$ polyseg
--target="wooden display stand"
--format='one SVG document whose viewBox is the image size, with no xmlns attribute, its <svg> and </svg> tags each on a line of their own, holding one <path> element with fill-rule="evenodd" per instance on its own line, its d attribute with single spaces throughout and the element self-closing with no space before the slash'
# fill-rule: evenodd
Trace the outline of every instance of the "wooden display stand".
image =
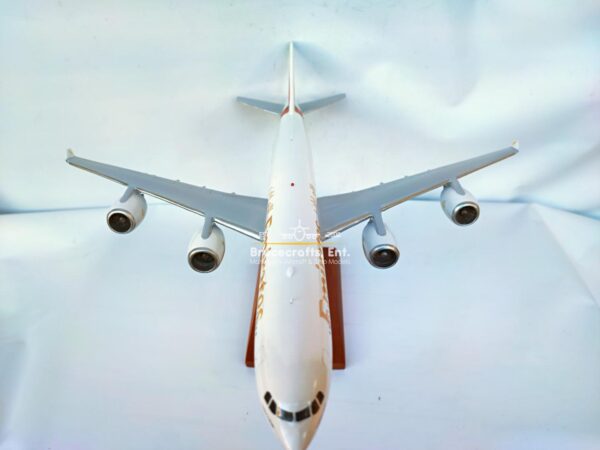
<svg viewBox="0 0 600 450">
<path fill-rule="evenodd" d="M 340 259 L 339 255 L 334 248 L 324 247 L 325 270 L 326 274 L 328 293 L 332 332 L 333 370 L 339 370 L 345 369 L 346 365 L 343 320 Z M 254 367 L 254 338 L 256 310 L 258 293 L 258 280 L 260 276 L 260 265 L 259 268 L 255 290 L 252 314 L 248 337 L 245 363 L 247 367 Z"/>
</svg>

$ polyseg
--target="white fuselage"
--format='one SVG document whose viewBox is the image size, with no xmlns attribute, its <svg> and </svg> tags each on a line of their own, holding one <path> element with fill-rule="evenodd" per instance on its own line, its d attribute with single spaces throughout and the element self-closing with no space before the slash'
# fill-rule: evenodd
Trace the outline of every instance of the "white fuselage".
<svg viewBox="0 0 600 450">
<path fill-rule="evenodd" d="M 274 153 L 266 223 L 257 301 L 255 339 L 255 364 L 258 393 L 268 420 L 287 449 L 305 449 L 313 437 L 322 416 L 328 396 L 332 361 L 331 331 L 324 263 L 317 212 L 311 155 L 306 136 L 302 115 L 293 109 L 282 115 Z"/>
</svg>

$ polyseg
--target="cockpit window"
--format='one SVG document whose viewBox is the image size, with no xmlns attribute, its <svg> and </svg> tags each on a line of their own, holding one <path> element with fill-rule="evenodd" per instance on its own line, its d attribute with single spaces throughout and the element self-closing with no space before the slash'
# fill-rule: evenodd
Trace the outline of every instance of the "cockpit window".
<svg viewBox="0 0 600 450">
<path fill-rule="evenodd" d="M 270 392 L 267 391 L 264 396 L 264 399 L 267 404 L 268 405 L 272 397 Z"/>
<path fill-rule="evenodd" d="M 313 415 L 317 413 L 319 410 L 319 405 L 316 400 L 313 400 L 311 404 L 311 410 Z"/>
<path fill-rule="evenodd" d="M 300 422 L 308 418 L 312 415 L 317 414 L 324 402 L 324 395 L 322 391 L 319 391 L 308 407 L 296 412 L 292 412 L 284 410 L 278 407 L 276 402 L 268 390 L 264 395 L 265 402 L 271 412 L 282 420 L 291 422 L 292 421 Z"/>
<path fill-rule="evenodd" d="M 322 403 L 323 405 L 324 395 L 320 390 L 317 394 L 317 399 L 321 405 Z"/>
<path fill-rule="evenodd" d="M 287 421 L 293 421 L 294 419 L 294 414 L 285 410 L 282 410 L 280 409 L 277 414 L 282 420 Z"/>
<path fill-rule="evenodd" d="M 277 409 L 277 405 L 275 401 L 273 400 L 269 405 L 269 407 L 270 411 L 274 414 L 276 414 Z"/>
<path fill-rule="evenodd" d="M 307 406 L 306 408 L 300 411 L 295 413 L 295 418 L 297 422 L 299 422 L 309 417 L 310 417 L 310 407 Z"/>
</svg>

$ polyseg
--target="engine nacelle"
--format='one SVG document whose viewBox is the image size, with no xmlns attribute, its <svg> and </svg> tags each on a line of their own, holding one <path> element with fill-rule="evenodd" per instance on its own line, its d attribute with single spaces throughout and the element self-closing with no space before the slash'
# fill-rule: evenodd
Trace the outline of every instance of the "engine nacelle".
<svg viewBox="0 0 600 450">
<path fill-rule="evenodd" d="M 394 237 L 388 227 L 384 223 L 385 231 L 385 235 L 378 235 L 375 224 L 372 220 L 369 220 L 362 233 L 362 238 L 363 250 L 366 258 L 370 264 L 377 268 L 389 268 L 396 264 L 400 254 Z"/>
<path fill-rule="evenodd" d="M 457 189 L 451 185 L 446 185 L 443 189 L 441 195 L 441 206 L 448 218 L 449 218 L 456 224 L 460 226 L 464 226 L 472 224 L 478 219 L 480 211 L 479 205 L 474 197 L 469 191 L 465 190 L 458 184 Z M 459 189 L 463 192 L 461 193 L 458 189 Z"/>
<path fill-rule="evenodd" d="M 119 199 L 115 203 L 108 212 L 106 220 L 108 225 L 111 230 L 117 233 L 122 234 L 128 233 L 134 230 L 143 220 L 145 216 L 147 208 L 147 204 L 143 194 L 135 190 L 130 193 L 128 191 Z"/>
<path fill-rule="evenodd" d="M 190 242 L 188 249 L 188 262 L 191 268 L 197 272 L 206 273 L 214 271 L 219 266 L 223 259 L 225 250 L 225 242 L 222 230 L 217 226 L 213 224 L 210 234 L 207 238 L 202 238 L 202 230 L 195 233 Z"/>
</svg>

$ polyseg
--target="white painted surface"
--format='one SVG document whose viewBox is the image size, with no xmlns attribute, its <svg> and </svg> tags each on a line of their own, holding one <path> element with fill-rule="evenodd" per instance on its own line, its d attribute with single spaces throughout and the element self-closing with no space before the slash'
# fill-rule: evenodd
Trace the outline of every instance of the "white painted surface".
<svg viewBox="0 0 600 450">
<path fill-rule="evenodd" d="M 397 237 L 402 256 L 396 267 L 382 271 L 371 268 L 361 253 L 360 227 L 346 232 L 343 239 L 351 256 L 342 268 L 348 369 L 333 374 L 330 402 L 311 449 L 415 448 L 432 449 L 596 449 L 600 444 L 600 404 L 599 225 L 596 221 L 536 206 L 482 203 L 482 216 L 473 227 L 461 228 L 450 223 L 436 202 L 410 202 L 384 215 Z M 149 208 L 147 220 L 134 232 L 122 237 L 107 230 L 104 209 L 0 216 L 0 402 L 0 449 L 5 450 L 71 449 L 279 449 L 256 399 L 254 372 L 243 364 L 257 266 L 249 264 L 251 240 L 226 230 L 227 252 L 222 267 L 205 277 L 187 267 L 186 247 L 191 234 L 202 225 L 196 216 L 166 205 Z"/>
<path fill-rule="evenodd" d="M 302 116 L 296 112 L 293 97 L 293 81 L 292 48 L 290 47 L 290 111 L 282 116 L 274 152 L 262 260 L 256 312 L 256 330 L 254 351 L 258 399 L 275 431 L 287 450 L 305 450 L 311 441 L 323 416 L 329 395 L 332 359 L 331 324 L 329 313 L 324 261 L 320 245 L 320 232 L 311 156 Z M 309 417 L 297 422 L 295 414 L 308 407 L 312 409 Z M 267 391 L 277 406 L 273 414 L 264 402 Z M 278 418 L 280 409 L 293 414 L 292 422 Z M 319 393 L 324 396 L 313 410 L 311 405 Z"/>
</svg>

